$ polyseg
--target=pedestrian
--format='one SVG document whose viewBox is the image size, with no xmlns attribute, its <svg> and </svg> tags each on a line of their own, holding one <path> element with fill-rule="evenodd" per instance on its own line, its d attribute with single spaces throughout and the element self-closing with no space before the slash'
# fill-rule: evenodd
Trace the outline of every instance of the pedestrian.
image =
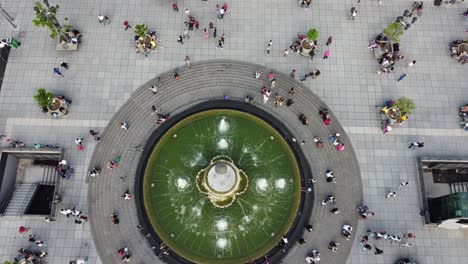
<svg viewBox="0 0 468 264">
<path fill-rule="evenodd" d="M 223 50 L 223 41 L 222 43 L 221 38 L 218 42 L 218 47 L 217 45 L 216 49 L 220 49 Z"/>
<path fill-rule="evenodd" d="M 396 195 L 396 192 L 394 192 L 390 191 L 387 195 L 386 198 L 389 199 L 387 198 L 392 198 L 396 197 L 397 193 Z"/>
<path fill-rule="evenodd" d="M 172 5 L 173 10 L 174 12 L 178 12 L 179 11 L 178 6 L 176 2 L 175 1 Z"/>
<path fill-rule="evenodd" d="M 123 199 L 126 200 L 130 200 L 132 197 L 129 192 L 129 190 L 125 191 L 125 192 L 121 197 L 125 198 Z"/>
<path fill-rule="evenodd" d="M 333 38 L 332 40 L 332 36 L 330 36 L 327 41 L 326 44 L 326 46 L 330 46 L 328 45 L 332 44 Z"/>
<path fill-rule="evenodd" d="M 209 37 L 209 33 L 205 27 L 203 30 L 203 31 L 202 35 L 203 39 L 208 39 Z"/>
<path fill-rule="evenodd" d="M 132 28 L 129 23 L 128 21 L 124 21 L 123 26 L 124 24 L 125 30 L 128 30 L 128 28 Z"/>
<path fill-rule="evenodd" d="M 327 170 L 326 173 L 326 180 L 329 184 L 330 182 L 332 183 L 336 183 L 336 179 L 334 175 L 332 170 Z"/>
<path fill-rule="evenodd" d="M 19 232 L 20 234 L 24 234 L 28 232 L 30 229 L 30 228 L 22 226 L 19 227 Z"/>
<path fill-rule="evenodd" d="M 267 54 L 271 54 L 270 53 L 272 49 L 272 40 L 270 40 L 266 48 Z"/>
<path fill-rule="evenodd" d="M 53 68 L 54 75 L 55 74 L 60 75 L 61 77 L 65 77 L 64 76 L 61 72 L 59 68 Z"/>
<path fill-rule="evenodd" d="M 78 151 L 83 151 L 84 149 L 85 148 L 81 145 L 77 145 L 76 147 Z"/>
<path fill-rule="evenodd" d="M 412 60 L 414 61 L 409 62 L 405 68 L 408 68 L 414 66 L 416 64 L 416 60 Z"/>
<path fill-rule="evenodd" d="M 99 22 L 105 25 L 110 23 L 110 20 L 108 16 L 106 16 L 99 14 L 98 16 Z"/>
<path fill-rule="evenodd" d="M 117 214 L 111 214 L 112 221 L 111 219 L 112 224 L 119 224 L 120 220 L 119 222 L 119 218 Z"/>
<path fill-rule="evenodd" d="M 383 254 L 385 252 L 374 245 L 375 250 L 374 254 L 377 255 Z"/>
<path fill-rule="evenodd" d="M 189 68 L 190 70 L 192 66 L 190 60 L 189 56 L 186 56 L 185 59 L 185 61 L 187 65 Z"/>
<path fill-rule="evenodd" d="M 35 243 L 38 247 L 42 247 L 47 246 L 44 242 L 45 241 L 37 240 L 36 239 Z"/>
<path fill-rule="evenodd" d="M 314 228 L 312 224 L 307 224 L 305 227 L 305 228 L 307 231 L 311 232 L 315 229 Z"/>
<path fill-rule="evenodd" d="M 183 38 L 191 39 L 190 38 L 188 29 L 185 29 L 183 33 Z"/>
<path fill-rule="evenodd" d="M 220 41 L 221 40 L 224 46 L 225 43 L 225 41 L 226 37 L 225 34 L 222 34 Z"/>
<path fill-rule="evenodd" d="M 263 92 L 263 103 L 267 103 L 269 99 L 271 94 L 271 90 L 265 90 L 267 91 Z M 264 87 L 265 89 L 265 86 Z"/>
<path fill-rule="evenodd" d="M 294 79 L 296 75 L 296 71 L 297 70 L 293 69 L 290 74 L 290 76 L 293 80 Z"/>
<path fill-rule="evenodd" d="M 291 87 L 291 88 L 288 93 L 291 95 L 295 95 L 295 92 L 294 87 Z"/>
<path fill-rule="evenodd" d="M 8 46 L 12 47 L 16 49 L 17 48 L 21 45 L 21 41 L 20 43 L 16 38 L 10 37 L 8 38 L 4 41 L 1 42 L 4 43 Z"/>
<path fill-rule="evenodd" d="M 222 7 L 222 8 L 226 13 L 228 8 L 228 7 L 227 3 L 224 3 Z"/>
<path fill-rule="evenodd" d="M 180 34 L 177 40 L 177 42 L 181 43 L 183 46 L 184 42 L 183 44 L 183 38 Z"/>
<path fill-rule="evenodd" d="M 350 19 L 355 20 L 356 17 L 358 12 L 355 7 L 352 7 L 350 11 L 351 14 Z"/>
<path fill-rule="evenodd" d="M 95 141 L 100 142 L 100 137 L 98 137 L 99 132 L 95 132 L 94 130 L 91 130 L 89 131 L 91 135 Z"/>
<path fill-rule="evenodd" d="M 255 74 L 255 78 L 258 79 L 260 78 L 262 73 L 260 71 L 256 70 Z"/>
<path fill-rule="evenodd" d="M 400 182 L 399 189 L 400 189 L 408 185 L 410 183 L 407 181 L 403 181 L 405 182 Z"/>
<path fill-rule="evenodd" d="M 154 85 L 153 85 L 149 87 L 149 90 L 153 92 L 153 94 L 156 94 L 158 91 L 157 87 Z"/>
<path fill-rule="evenodd" d="M 335 207 L 331 209 L 330 212 L 334 214 L 340 214 L 341 212 L 340 213 L 339 208 Z"/>
<path fill-rule="evenodd" d="M 300 238 L 298 241 L 299 244 L 301 245 L 305 245 L 306 243 L 305 239 L 304 238 Z"/>
<path fill-rule="evenodd" d="M 217 34 L 217 29 L 218 28 L 214 27 L 213 32 L 213 37 L 216 38 Z"/>
<path fill-rule="evenodd" d="M 120 127 L 125 130 L 128 130 L 129 126 L 127 123 L 128 122 L 123 121 L 125 122 L 122 122 Z"/>
<path fill-rule="evenodd" d="M 68 70 L 69 69 L 69 65 L 65 62 L 61 61 L 59 63 L 61 67 Z"/>
<path fill-rule="evenodd" d="M 313 141 L 315 142 L 317 148 L 323 148 L 324 145 L 323 142 L 320 137 L 314 137 Z"/>
<path fill-rule="evenodd" d="M 225 14 L 225 10 L 221 8 L 220 10 L 219 8 L 219 16 L 217 16 L 221 19 L 223 19 Z"/>
<path fill-rule="evenodd" d="M 185 9 L 185 15 L 188 17 L 190 17 L 190 11 L 187 7 L 187 9 Z"/>
<path fill-rule="evenodd" d="M 198 21 L 194 21 L 194 25 L 196 29 L 199 29 L 199 21 L 197 20 Z"/>
<path fill-rule="evenodd" d="M 272 79 L 271 82 L 271 88 L 274 88 L 276 84 L 276 80 L 274 79 Z"/>
<path fill-rule="evenodd" d="M 424 147 L 424 142 L 410 142 L 410 144 L 408 148 L 409 149 L 417 147 L 420 148 Z"/>
<path fill-rule="evenodd" d="M 363 248 L 365 251 L 369 251 L 372 250 L 372 246 L 369 245 L 369 244 L 365 244 L 364 243 Z"/>
<path fill-rule="evenodd" d="M 329 247 L 328 247 L 332 252 L 336 252 L 338 248 L 339 243 L 334 241 L 332 241 L 329 243 Z"/>
<path fill-rule="evenodd" d="M 401 75 L 400 76 L 397 80 L 398 82 L 404 79 L 404 77 L 405 79 L 407 75 L 408 74 L 404 73 Z"/>
<path fill-rule="evenodd" d="M 294 102 L 292 99 L 288 99 L 286 102 L 286 106 L 288 106 L 288 107 L 292 105 Z"/>
<path fill-rule="evenodd" d="M 287 57 L 289 53 L 289 49 L 285 49 L 283 53 L 283 56 L 286 57 Z"/>
<path fill-rule="evenodd" d="M 329 52 L 328 50 L 324 52 L 324 56 L 323 59 L 328 59 L 330 55 L 330 50 Z"/>
<path fill-rule="evenodd" d="M 340 141 L 336 148 L 338 152 L 339 151 L 343 151 L 345 148 L 343 143 L 341 142 Z"/>
<path fill-rule="evenodd" d="M 398 246 L 403 247 L 409 248 L 410 246 L 411 248 L 411 244 L 407 241 L 403 243 L 399 243 L 401 244 Z"/>
<path fill-rule="evenodd" d="M 177 71 L 175 71 L 173 75 L 173 76 L 175 80 L 179 80 L 180 78 L 180 77 Z"/>
<path fill-rule="evenodd" d="M 412 18 L 412 20 L 411 24 L 414 24 L 418 19 L 416 16 Z"/>
<path fill-rule="evenodd" d="M 78 145 L 82 145 L 83 138 L 76 138 L 75 140 L 75 144 Z"/>
<path fill-rule="evenodd" d="M 55 218 L 51 217 L 46 217 L 43 219 L 47 222 L 51 222 L 55 221 Z"/>
</svg>

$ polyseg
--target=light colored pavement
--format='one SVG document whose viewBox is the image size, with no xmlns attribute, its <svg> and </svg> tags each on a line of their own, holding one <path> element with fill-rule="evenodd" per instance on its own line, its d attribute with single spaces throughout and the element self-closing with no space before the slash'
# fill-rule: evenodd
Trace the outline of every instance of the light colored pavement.
<svg viewBox="0 0 468 264">
<path fill-rule="evenodd" d="M 395 74 L 383 78 L 375 74 L 377 63 L 367 49 L 368 41 L 412 4 L 405 0 L 383 1 L 383 6 L 378 6 L 378 1 L 362 0 L 359 6 L 353 1 L 332 1 L 316 0 L 308 11 L 299 8 L 296 1 L 231 1 L 228 12 L 223 20 L 216 19 L 214 6 L 218 1 L 179 1 L 180 13 L 172 13 L 169 1 L 60 1 L 60 14 L 69 18 L 83 33 L 83 43 L 75 53 L 56 52 L 46 29 L 34 27 L 31 22 L 33 18 L 32 1 L 20 0 L 5 0 L 1 3 L 7 11 L 14 16 L 19 27 L 15 32 L 1 17 L 0 30 L 2 37 L 18 36 L 24 45 L 11 52 L 7 69 L 0 93 L 0 126 L 6 133 L 31 145 L 35 142 L 57 143 L 67 148 L 66 155 L 76 169 L 75 177 L 63 185 L 64 197 L 63 207 L 74 206 L 87 210 L 87 185 L 85 176 L 94 148 L 94 142 L 89 138 L 85 144 L 86 152 L 75 152 L 73 139 L 80 135 L 85 136 L 90 128 L 101 130 L 135 89 L 155 76 L 173 68 L 182 66 L 184 57 L 189 54 L 193 62 L 210 59 L 232 59 L 259 64 L 288 74 L 293 67 L 301 74 L 318 67 L 323 74 L 317 80 L 309 80 L 305 84 L 329 105 L 348 132 L 357 153 L 363 181 L 364 200 L 376 213 L 376 218 L 361 223 L 359 229 L 363 232 L 368 228 L 398 233 L 413 231 L 418 235 L 411 248 L 407 249 L 385 243 L 377 243 L 386 252 L 380 256 L 365 252 L 355 242 L 347 263 L 391 263 L 400 256 L 411 256 L 420 263 L 463 263 L 468 255 L 468 234 L 458 231 L 434 230 L 424 228 L 418 216 L 419 199 L 416 177 L 416 156 L 468 156 L 466 135 L 458 131 L 457 107 L 468 102 L 466 66 L 457 65 L 449 56 L 447 44 L 452 40 L 466 38 L 465 30 L 468 26 L 460 14 L 467 8 L 467 4 L 434 7 L 431 1 L 427 1 L 422 16 L 402 37 L 402 50 L 408 60 L 417 60 L 417 64 L 409 70 L 407 79 L 397 83 L 396 80 L 404 65 L 399 65 Z M 99 263 L 87 223 L 79 226 L 59 215 L 56 223 L 47 223 L 39 219 L 0 218 L 0 261 L 16 254 L 18 248 L 27 246 L 27 240 L 17 232 L 18 224 L 31 226 L 37 234 L 48 243 L 48 262 L 61 264 L 81 255 L 88 255 L 92 263 Z M 378 132 L 379 118 L 374 107 L 389 98 L 395 98 L 403 95 L 414 99 L 417 107 L 407 124 L 384 136 Z M 312 61 L 296 56 L 282 57 L 282 50 L 289 46 L 297 32 L 303 32 L 314 26 L 320 33 L 320 51 L 324 52 L 326 38 L 331 34 L 334 38 L 329 61 L 323 61 L 319 56 Z M 47 120 L 31 97 L 40 86 L 73 98 L 70 115 L 59 121 Z M 151 54 L 148 60 L 133 52 L 131 31 L 123 31 L 123 20 L 128 20 L 133 26 L 137 23 L 147 23 L 157 31 L 164 47 Z M 200 32 L 191 32 L 193 36 L 182 46 L 175 41 L 178 34 L 183 33 L 184 8 L 189 8 L 204 28 L 211 21 L 215 22 L 219 35 L 224 32 L 227 36 L 224 51 L 216 51 L 214 39 L 202 40 Z M 402 179 L 410 181 L 410 185 L 391 201 L 384 199 L 387 190 L 396 188 Z M 70 63 L 70 70 L 64 72 L 65 78 L 53 76 L 52 69 L 61 59 Z M 418 139 L 427 143 L 421 151 L 407 151 L 407 142 Z M 355 21 L 346 20 L 346 14 L 353 4 L 358 7 L 359 14 Z M 111 17 L 111 25 L 103 26 L 97 22 L 99 12 Z M 267 57 L 265 47 L 269 39 L 273 39 L 273 53 Z"/>
</svg>

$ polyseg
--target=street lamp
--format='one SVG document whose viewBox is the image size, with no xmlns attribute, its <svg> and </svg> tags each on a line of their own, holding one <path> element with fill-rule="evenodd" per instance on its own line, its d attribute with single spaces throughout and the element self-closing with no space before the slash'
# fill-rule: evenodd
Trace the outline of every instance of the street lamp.
<svg viewBox="0 0 468 264">
<path fill-rule="evenodd" d="M 18 28 L 16 27 L 18 26 L 13 23 L 14 19 L 13 17 L 8 14 L 6 10 L 4 10 L 0 2 L 0 10 L 2 14 L 6 19 L 13 27 L 14 28 Z"/>
</svg>

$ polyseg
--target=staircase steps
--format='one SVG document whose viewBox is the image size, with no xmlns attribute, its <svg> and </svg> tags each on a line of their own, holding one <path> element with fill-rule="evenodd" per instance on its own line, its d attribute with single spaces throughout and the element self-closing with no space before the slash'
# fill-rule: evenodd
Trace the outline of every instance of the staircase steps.
<svg viewBox="0 0 468 264">
<path fill-rule="evenodd" d="M 19 184 L 16 188 L 11 199 L 8 204 L 8 205 L 3 214 L 4 215 L 8 215 L 12 216 L 25 214 L 24 213 L 30 202 L 38 186 L 37 184 Z"/>
</svg>

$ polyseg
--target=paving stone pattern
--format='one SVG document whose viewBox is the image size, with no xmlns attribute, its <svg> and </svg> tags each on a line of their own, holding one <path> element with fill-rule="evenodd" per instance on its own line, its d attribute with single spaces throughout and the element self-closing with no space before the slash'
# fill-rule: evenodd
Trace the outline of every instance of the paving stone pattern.
<svg viewBox="0 0 468 264">
<path fill-rule="evenodd" d="M 417 236 L 411 248 L 407 249 L 381 242 L 376 243 L 386 252 L 379 256 L 363 251 L 355 240 L 347 263 L 391 263 L 401 256 L 411 256 L 420 263 L 464 263 L 468 254 L 467 232 L 438 230 L 424 227 L 418 215 L 420 198 L 416 178 L 416 156 L 441 156 L 464 157 L 468 155 L 466 135 L 458 130 L 457 107 L 468 102 L 466 67 L 455 63 L 448 55 L 448 43 L 453 40 L 466 38 L 466 24 L 461 15 L 468 5 L 462 4 L 434 7 L 431 0 L 425 1 L 423 14 L 401 39 L 401 48 L 408 60 L 417 60 L 417 64 L 409 70 L 407 78 L 400 82 L 395 82 L 406 63 L 399 64 L 395 73 L 385 77 L 376 75 L 377 63 L 367 49 L 368 42 L 411 5 L 411 0 L 384 0 L 380 7 L 377 0 L 337 1 L 316 0 L 308 11 L 299 8 L 297 0 L 228 1 L 230 7 L 224 19 L 219 21 L 215 16 L 215 4 L 223 1 L 178 1 L 180 13 L 173 13 L 170 7 L 171 1 L 125 1 L 119 0 L 89 1 L 60 0 L 60 16 L 65 17 L 83 33 L 83 41 L 78 52 L 56 52 L 46 29 L 34 27 L 31 22 L 33 18 L 32 1 L 20 0 L 3 0 L 2 5 L 15 19 L 19 29 L 15 30 L 1 17 L 0 30 L 2 37 L 17 36 L 23 43 L 20 48 L 11 52 L 0 93 L 0 126 L 4 132 L 31 145 L 36 142 L 57 143 L 66 148 L 66 156 L 76 169 L 75 177 L 63 184 L 64 201 L 62 207 L 75 206 L 88 212 L 88 184 L 85 176 L 96 144 L 88 137 L 85 143 L 85 152 L 77 152 L 74 147 L 74 138 L 87 135 L 88 129 L 103 130 L 107 123 L 138 87 L 158 75 L 176 67 L 183 67 L 185 55 L 189 55 L 195 65 L 198 61 L 220 59 L 237 60 L 261 65 L 288 74 L 294 68 L 301 75 L 318 67 L 323 74 L 318 78 L 304 83 L 329 106 L 348 132 L 356 151 L 362 176 L 364 200 L 377 214 L 373 219 L 360 223 L 359 230 L 362 234 L 368 228 L 398 233 L 415 232 Z M 18 248 L 28 246 L 27 237 L 18 234 L 18 225 L 30 226 L 39 237 L 47 242 L 48 262 L 61 264 L 80 256 L 90 256 L 90 263 L 100 263 L 90 232 L 89 224 L 77 225 L 60 215 L 55 223 L 47 223 L 39 219 L 4 217 L 0 218 L 0 260 L 12 259 Z M 384 136 L 379 129 L 379 117 L 374 107 L 389 98 L 395 98 L 403 95 L 414 99 L 418 108 L 405 125 Z M 334 39 L 329 60 L 322 60 L 320 54 L 313 61 L 294 55 L 282 57 L 282 50 L 288 47 L 298 32 L 305 32 L 310 26 L 319 30 L 320 53 L 327 49 L 324 43 L 330 34 Z M 72 98 L 71 114 L 61 120 L 53 121 L 43 114 L 31 97 L 40 86 Z M 214 39 L 202 40 L 200 31 L 191 32 L 191 39 L 185 41 L 183 46 L 176 42 L 176 36 L 183 32 L 184 8 L 189 8 L 204 28 L 212 20 L 218 28 L 218 35 L 225 33 L 227 37 L 224 51 L 216 50 Z M 135 54 L 132 46 L 133 32 L 123 30 L 123 23 L 126 19 L 133 26 L 138 23 L 146 23 L 156 30 L 164 47 L 151 54 L 146 61 L 141 54 Z M 411 183 L 391 201 L 384 198 L 387 191 L 396 188 L 401 180 L 407 180 Z M 53 75 L 52 69 L 61 59 L 70 63 L 70 70 L 64 70 L 65 78 Z M 426 145 L 422 150 L 409 151 L 406 144 L 413 140 L 425 141 Z M 360 11 L 355 21 L 350 21 L 345 17 L 353 5 Z M 104 26 L 97 22 L 99 12 L 111 17 L 111 24 Z M 269 39 L 273 40 L 272 55 L 266 55 L 265 48 Z M 316 246 L 311 232 L 307 247 Z M 189 93 L 180 97 L 181 102 L 188 101 Z M 123 186 L 110 186 L 120 192 Z M 136 109 L 145 114 L 150 109 Z M 317 245 L 323 253 L 325 245 Z M 246 87 L 232 87 L 231 91 Z M 124 234 L 132 230 L 120 230 Z"/>
</svg>

